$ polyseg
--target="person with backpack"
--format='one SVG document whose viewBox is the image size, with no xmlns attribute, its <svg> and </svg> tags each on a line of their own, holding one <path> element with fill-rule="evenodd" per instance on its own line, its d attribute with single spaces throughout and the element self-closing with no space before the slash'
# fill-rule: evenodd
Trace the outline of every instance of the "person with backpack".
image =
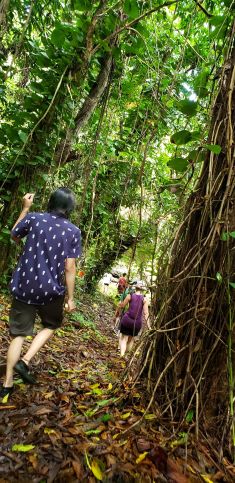
<svg viewBox="0 0 235 483">
<path fill-rule="evenodd" d="M 148 302 L 145 298 L 142 292 L 146 289 L 140 284 L 136 286 L 136 292 L 131 294 L 129 293 L 126 297 L 124 301 L 119 304 L 119 308 L 125 308 L 128 304 L 128 309 L 121 318 L 120 325 L 119 346 L 121 358 L 124 356 L 126 351 L 131 349 L 134 342 L 134 338 L 140 333 L 144 320 L 146 323 L 148 328 L 150 329 L 149 318 L 148 306 Z"/>
<path fill-rule="evenodd" d="M 75 260 L 81 256 L 81 236 L 80 229 L 68 220 L 70 213 L 75 209 L 75 196 L 69 188 L 59 188 L 51 194 L 46 212 L 29 212 L 34 198 L 34 193 L 27 193 L 23 198 L 23 209 L 11 232 L 12 239 L 18 244 L 22 238 L 27 238 L 17 267 L 13 274 L 10 285 L 10 289 L 12 296 L 12 303 L 9 318 L 10 333 L 13 338 L 8 349 L 6 376 L 4 384 L 0 391 L 0 398 L 10 395 L 13 390 L 13 370 L 17 372 L 25 383 L 32 384 L 36 382 L 29 369 L 29 364 L 31 360 L 48 341 L 56 329 L 61 326 L 63 318 L 63 308 L 66 287 L 68 299 L 67 304 L 69 313 L 75 310 L 74 294 L 76 270 Z M 21 352 L 25 337 L 33 334 L 34 325 L 36 314 L 40 316 L 43 328 L 35 337 L 25 355 L 20 359 Z"/>
<path fill-rule="evenodd" d="M 119 277 L 117 288 L 119 294 L 122 294 L 124 292 L 128 285 L 127 279 L 126 278 L 127 274 L 125 273 L 124 272 L 120 278 Z"/>
</svg>

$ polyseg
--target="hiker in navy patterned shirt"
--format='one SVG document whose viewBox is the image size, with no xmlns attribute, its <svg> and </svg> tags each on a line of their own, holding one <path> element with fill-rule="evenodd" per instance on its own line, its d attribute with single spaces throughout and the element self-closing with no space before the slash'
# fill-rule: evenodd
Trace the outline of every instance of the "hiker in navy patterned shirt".
<svg viewBox="0 0 235 483">
<path fill-rule="evenodd" d="M 16 243 L 19 243 L 20 239 L 26 237 L 24 250 L 17 267 L 13 274 L 10 287 L 13 298 L 9 319 L 10 332 L 13 338 L 8 351 L 6 377 L 5 382 L 0 392 L 0 397 L 2 398 L 13 391 L 13 369 L 19 374 L 25 383 L 33 384 L 36 382 L 29 370 L 28 364 L 49 339 L 55 330 L 62 325 L 65 288 L 66 284 L 68 299 L 68 312 L 75 310 L 74 295 L 74 290 L 76 270 L 75 259 L 81 256 L 81 239 L 80 230 L 68 220 L 68 216 L 75 207 L 75 197 L 72 191 L 67 188 L 58 188 L 50 197 L 47 212 L 33 212 L 29 213 L 34 197 L 33 193 L 26 194 L 23 199 L 23 209 L 12 230 L 11 234 Z M 20 360 L 21 351 L 25 337 L 33 334 L 34 324 L 37 313 L 40 317 L 44 328 L 36 335 L 24 357 Z"/>
</svg>

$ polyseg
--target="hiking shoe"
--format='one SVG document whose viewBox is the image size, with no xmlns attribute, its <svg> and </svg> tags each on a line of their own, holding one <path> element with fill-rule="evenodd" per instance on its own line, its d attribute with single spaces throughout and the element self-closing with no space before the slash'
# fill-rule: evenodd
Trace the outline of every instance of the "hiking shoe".
<svg viewBox="0 0 235 483">
<path fill-rule="evenodd" d="M 13 386 L 11 387 L 2 387 L 0 390 L 0 399 L 2 399 L 8 395 L 10 396 L 12 393 L 14 389 Z"/>
<path fill-rule="evenodd" d="M 30 372 L 28 367 L 23 360 L 19 360 L 21 361 L 18 361 L 14 368 L 14 369 L 21 377 L 25 383 L 31 384 L 35 384 L 36 382 L 35 378 L 33 376 Z"/>
</svg>

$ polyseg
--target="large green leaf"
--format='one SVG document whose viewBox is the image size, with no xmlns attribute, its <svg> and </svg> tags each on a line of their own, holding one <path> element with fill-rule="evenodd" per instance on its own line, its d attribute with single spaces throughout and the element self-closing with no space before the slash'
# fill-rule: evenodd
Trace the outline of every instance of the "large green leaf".
<svg viewBox="0 0 235 483">
<path fill-rule="evenodd" d="M 193 116 L 196 114 L 197 108 L 197 102 L 187 99 L 186 99 L 179 101 L 177 104 L 177 109 L 183 113 L 184 114 L 189 116 Z"/>
<path fill-rule="evenodd" d="M 72 8 L 81 12 L 84 12 L 90 8 L 89 1 L 87 0 L 72 0 Z"/>
<path fill-rule="evenodd" d="M 203 98 L 207 97 L 208 94 L 207 83 L 209 75 L 209 74 L 206 68 L 205 70 L 201 71 L 198 75 L 194 80 L 193 85 L 195 91 L 199 98 Z"/>
<path fill-rule="evenodd" d="M 51 41 L 56 47 L 61 48 L 63 45 L 65 41 L 66 37 L 66 31 L 63 27 L 57 26 L 53 31 L 51 37 Z"/>
<path fill-rule="evenodd" d="M 20 130 L 19 129 L 18 134 L 22 142 L 25 143 L 27 139 L 27 133 L 23 132 L 25 131 Z"/>
<path fill-rule="evenodd" d="M 176 132 L 171 136 L 170 141 L 174 144 L 178 145 L 182 145 L 186 144 L 192 140 L 192 134 L 190 131 L 186 130 L 183 130 Z"/>
<path fill-rule="evenodd" d="M 167 164 L 170 168 L 178 172 L 185 172 L 189 165 L 188 161 L 186 158 L 180 157 L 177 157 L 170 159 Z"/>
<path fill-rule="evenodd" d="M 206 151 L 204 150 L 200 150 L 197 149 L 190 151 L 187 157 L 188 161 L 193 163 L 198 162 L 202 162 L 204 161 L 206 156 Z"/>
<path fill-rule="evenodd" d="M 139 16 L 139 9 L 137 0 L 125 0 L 124 3 L 124 12 L 131 18 L 135 18 Z"/>
<path fill-rule="evenodd" d="M 214 26 L 218 27 L 216 26 L 221 26 L 224 22 L 225 21 L 225 17 L 221 15 L 214 15 L 216 16 L 212 16 L 209 20 L 210 25 Z"/>
<path fill-rule="evenodd" d="M 211 35 L 211 38 L 217 40 L 221 39 L 224 40 L 227 28 L 227 26 L 226 21 L 225 23 L 217 26 L 213 31 Z"/>
<path fill-rule="evenodd" d="M 221 146 L 219 145 L 210 144 L 206 144 L 205 147 L 206 148 L 210 151 L 216 154 L 219 154 L 221 151 Z"/>
<path fill-rule="evenodd" d="M 224 231 L 221 233 L 221 237 L 220 237 L 222 241 L 227 241 L 229 238 L 229 233 Z"/>
<path fill-rule="evenodd" d="M 196 141 L 201 139 L 201 132 L 199 131 L 192 131 L 191 133 L 191 137 L 192 141 Z"/>
<path fill-rule="evenodd" d="M 191 423 L 193 419 L 194 415 L 194 411 L 195 413 L 194 409 L 190 409 L 192 410 L 189 410 L 187 414 L 185 419 L 187 423 Z"/>
</svg>

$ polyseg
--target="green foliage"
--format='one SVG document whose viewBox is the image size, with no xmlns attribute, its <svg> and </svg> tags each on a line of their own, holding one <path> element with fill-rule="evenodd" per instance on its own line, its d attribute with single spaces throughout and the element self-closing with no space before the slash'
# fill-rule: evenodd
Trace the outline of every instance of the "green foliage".
<svg viewBox="0 0 235 483">
<path fill-rule="evenodd" d="M 215 154 L 219 154 L 221 151 L 221 146 L 217 145 L 213 145 L 207 144 L 203 147 L 207 148 L 207 149 Z"/>
<path fill-rule="evenodd" d="M 226 2 L 216 1 L 208 7 L 212 16 L 209 21 L 198 7 L 183 1 L 161 9 L 132 24 L 132 28 L 124 28 L 127 24 L 161 4 L 129 0 L 119 3 L 108 1 L 104 12 L 95 17 L 101 2 L 88 0 L 72 0 L 66 3 L 57 0 L 36 2 L 26 24 L 25 13 L 30 6 L 22 0 L 14 0 L 8 5 L 7 28 L 3 29 L 0 59 L 0 81 L 2 120 L 0 126 L 0 146 L 2 163 L 0 167 L 1 205 L 1 231 L 0 246 L 8 250 L 10 230 L 19 207 L 18 199 L 27 191 L 37 191 L 39 201 L 35 209 L 45 208 L 48 192 L 60 185 L 69 185 L 75 190 L 78 200 L 78 210 L 73 219 L 81 225 L 85 242 L 85 281 L 80 283 L 80 288 L 94 285 L 115 260 L 131 247 L 138 236 L 136 256 L 141 258 L 137 264 L 143 267 L 147 262 L 142 255 L 142 244 L 151 245 L 151 229 L 158 217 L 177 219 L 181 213 L 182 194 L 190 191 L 208 151 L 219 154 L 220 145 L 205 145 L 207 133 L 208 99 L 214 84 L 212 72 L 220 67 L 226 42 L 226 35 L 232 20 L 232 12 Z M 81 129 L 77 127 L 79 111 L 104 73 L 103 66 L 111 51 L 114 58 L 108 86 L 98 100 L 95 110 Z M 114 36 L 117 27 L 120 32 Z M 146 252 L 151 256 L 151 249 Z"/>
<path fill-rule="evenodd" d="M 218 272 L 216 274 L 216 278 L 219 284 L 221 284 L 223 280 L 223 279 L 222 275 Z"/>
<path fill-rule="evenodd" d="M 179 131 L 174 133 L 171 137 L 171 141 L 173 144 L 180 145 L 184 145 L 190 142 L 195 140 L 200 139 L 200 134 L 198 131 L 192 132 L 189 131 L 184 129 L 184 130 Z"/>
<path fill-rule="evenodd" d="M 139 8 L 137 0 L 124 0 L 124 11 L 128 16 L 131 19 L 138 17 L 140 12 L 139 13 Z"/>
<path fill-rule="evenodd" d="M 186 158 L 180 157 L 175 157 L 168 161 L 167 165 L 171 168 L 178 172 L 185 172 L 188 166 L 188 161 Z"/>
<path fill-rule="evenodd" d="M 182 113 L 191 117 L 192 116 L 196 115 L 197 109 L 197 103 L 188 99 L 184 99 L 184 100 L 178 102 L 177 106 L 178 110 L 182 112 Z"/>
<path fill-rule="evenodd" d="M 83 339 L 87 340 L 92 337 L 93 338 L 94 337 L 100 342 L 104 342 L 105 338 L 100 332 L 97 328 L 96 324 L 92 321 L 91 320 L 87 320 L 83 315 L 83 314 L 75 312 L 71 314 L 70 319 L 71 321 L 75 320 L 73 321 L 79 322 L 79 327 L 80 325 L 81 329 L 86 329 L 86 331 L 83 335 Z"/>
</svg>

